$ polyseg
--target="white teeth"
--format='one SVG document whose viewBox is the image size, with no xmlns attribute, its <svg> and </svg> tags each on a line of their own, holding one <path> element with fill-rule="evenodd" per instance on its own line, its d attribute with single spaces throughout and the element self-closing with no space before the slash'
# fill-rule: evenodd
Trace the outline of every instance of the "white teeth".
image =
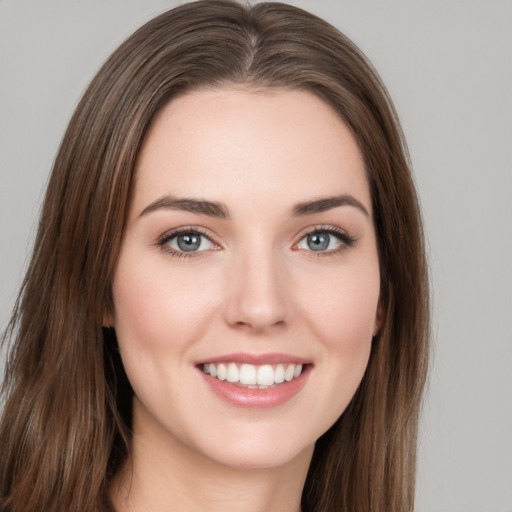
<svg viewBox="0 0 512 512">
<path fill-rule="evenodd" d="M 227 368 L 227 381 L 233 383 L 238 382 L 239 380 L 239 372 L 238 368 L 235 363 L 230 363 Z"/>
<path fill-rule="evenodd" d="M 269 365 L 264 365 L 259 367 L 257 371 L 257 384 L 261 386 L 269 386 L 275 383 L 275 377 L 273 368 Z"/>
<path fill-rule="evenodd" d="M 239 380 L 241 384 L 248 385 L 257 385 L 256 376 L 256 368 L 252 365 L 246 364 L 242 364 L 240 368 L 239 376 Z"/>
<path fill-rule="evenodd" d="M 283 383 L 285 381 L 289 382 L 301 375 L 304 366 L 300 364 L 287 364 L 269 365 L 269 364 L 258 366 L 250 364 L 243 364 L 239 366 L 235 363 L 222 363 L 216 364 L 212 363 L 203 365 L 203 371 L 207 374 L 222 381 L 226 380 L 231 383 L 236 383 L 239 385 L 253 389 L 266 389 L 274 385 Z"/>
<path fill-rule="evenodd" d="M 290 381 L 293 379 L 295 370 L 295 365 L 289 364 L 285 371 L 285 380 L 289 382 Z M 210 367 L 210 371 L 211 373 L 211 369 Z"/>
<path fill-rule="evenodd" d="M 220 363 L 217 367 L 217 378 L 222 381 L 226 380 L 227 376 L 227 369 L 225 364 Z"/>
<path fill-rule="evenodd" d="M 279 384 L 284 382 L 285 378 L 285 371 L 283 365 L 279 364 L 276 368 L 274 374 L 274 379 L 276 384 Z"/>
</svg>

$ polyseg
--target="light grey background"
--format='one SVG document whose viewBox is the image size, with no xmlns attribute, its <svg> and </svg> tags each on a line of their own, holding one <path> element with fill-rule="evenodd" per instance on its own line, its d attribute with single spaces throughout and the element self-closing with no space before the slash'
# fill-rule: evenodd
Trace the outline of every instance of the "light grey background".
<svg viewBox="0 0 512 512">
<path fill-rule="evenodd" d="M 430 251 L 433 288 L 433 360 L 421 431 L 417 508 L 419 512 L 512 512 L 512 55 L 512 0 L 443 0 L 429 1 L 385 0 L 298 0 L 290 2 L 323 16 L 355 40 L 378 68 L 396 103 L 407 136 L 423 206 Z M 56 149 L 77 100 L 101 63 L 133 30 L 154 15 L 181 2 L 158 0 L 0 0 L 0 328 L 5 327 L 28 258 L 43 191 Z"/>
</svg>

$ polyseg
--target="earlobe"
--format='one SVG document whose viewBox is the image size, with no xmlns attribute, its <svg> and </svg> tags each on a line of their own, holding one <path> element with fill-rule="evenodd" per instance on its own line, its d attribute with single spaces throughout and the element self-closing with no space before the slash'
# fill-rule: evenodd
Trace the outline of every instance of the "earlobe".
<svg viewBox="0 0 512 512">
<path fill-rule="evenodd" d="M 102 326 L 106 328 L 110 328 L 115 327 L 115 324 L 113 316 L 111 312 L 106 312 L 103 316 Z"/>
<path fill-rule="evenodd" d="M 381 303 L 379 301 L 375 318 L 373 333 L 372 334 L 374 338 L 379 332 L 383 322 L 384 318 L 384 310 Z"/>
</svg>

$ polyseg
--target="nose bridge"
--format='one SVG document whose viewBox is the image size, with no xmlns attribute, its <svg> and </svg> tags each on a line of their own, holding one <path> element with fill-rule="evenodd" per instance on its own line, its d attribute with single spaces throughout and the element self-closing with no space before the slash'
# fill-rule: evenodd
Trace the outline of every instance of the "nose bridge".
<svg viewBox="0 0 512 512">
<path fill-rule="evenodd" d="M 283 323 L 287 320 L 287 309 L 286 290 L 284 284 L 285 275 L 282 261 L 276 248 L 268 241 L 249 245 L 236 252 L 229 277 L 231 291 L 227 308 L 228 321 L 232 324 L 249 326 L 256 330 L 260 330 Z"/>
</svg>

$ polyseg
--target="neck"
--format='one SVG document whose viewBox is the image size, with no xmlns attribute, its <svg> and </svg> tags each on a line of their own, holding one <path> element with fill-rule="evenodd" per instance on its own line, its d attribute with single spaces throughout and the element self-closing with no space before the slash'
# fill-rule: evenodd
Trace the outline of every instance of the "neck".
<svg viewBox="0 0 512 512">
<path fill-rule="evenodd" d="M 170 512 L 178 510 L 189 512 L 240 512 L 300 512 L 301 495 L 314 447 L 309 447 L 288 463 L 278 467 L 250 468 L 226 466 L 195 452 L 183 444 L 159 437 L 155 432 L 148 436 L 134 428 L 130 458 L 118 475 L 112 487 L 112 497 L 116 512 Z"/>
</svg>

